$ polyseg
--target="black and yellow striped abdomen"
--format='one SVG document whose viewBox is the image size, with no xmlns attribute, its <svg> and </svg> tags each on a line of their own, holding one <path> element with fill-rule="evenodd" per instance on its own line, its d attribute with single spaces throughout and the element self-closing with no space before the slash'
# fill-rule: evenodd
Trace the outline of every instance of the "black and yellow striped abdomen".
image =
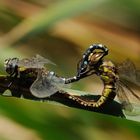
<svg viewBox="0 0 140 140">
<path fill-rule="evenodd" d="M 118 77 L 117 71 L 115 65 L 110 61 L 103 61 L 103 62 L 100 66 L 98 70 L 99 73 L 98 73 L 102 81 L 103 81 L 104 87 L 101 97 L 98 101 L 97 100 L 96 106 L 100 106 L 105 103 L 107 102 L 105 101 L 112 100 L 115 98 L 116 94 L 116 81 Z"/>
</svg>

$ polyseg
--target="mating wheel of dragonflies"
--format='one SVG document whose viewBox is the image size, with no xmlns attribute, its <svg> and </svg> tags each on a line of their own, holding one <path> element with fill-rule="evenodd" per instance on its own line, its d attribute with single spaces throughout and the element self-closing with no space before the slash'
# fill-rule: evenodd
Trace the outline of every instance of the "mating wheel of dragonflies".
<svg viewBox="0 0 140 140">
<path fill-rule="evenodd" d="M 134 64 L 130 60 L 126 60 L 126 61 L 118 65 L 116 65 L 110 61 L 104 59 L 105 56 L 108 55 L 108 48 L 101 44 L 93 44 L 86 50 L 81 59 L 78 63 L 76 76 L 69 78 L 58 77 L 55 73 L 46 69 L 45 64 L 49 63 L 54 64 L 54 63 L 47 59 L 37 54 L 35 57 L 23 59 L 19 60 L 18 58 L 6 59 L 5 62 L 5 67 L 8 74 L 12 77 L 29 78 L 33 78 L 35 79 L 30 88 L 30 93 L 37 98 L 44 98 L 49 97 L 56 93 L 60 91 L 65 94 L 66 85 L 80 80 L 91 75 L 95 74 L 100 77 L 103 82 L 104 88 L 101 97 L 97 101 L 84 99 L 74 95 L 68 94 L 67 98 L 72 100 L 83 106 L 94 108 L 99 108 L 103 106 L 109 102 L 112 102 L 116 96 L 117 96 L 124 109 L 129 112 L 133 114 L 137 114 L 137 110 L 135 109 L 135 105 L 139 107 L 140 99 L 140 95 L 136 92 L 135 92 L 128 86 L 126 81 L 132 81 L 135 85 L 140 86 L 140 72 L 136 69 Z M 12 81 L 9 85 L 10 86 L 12 85 Z"/>
</svg>

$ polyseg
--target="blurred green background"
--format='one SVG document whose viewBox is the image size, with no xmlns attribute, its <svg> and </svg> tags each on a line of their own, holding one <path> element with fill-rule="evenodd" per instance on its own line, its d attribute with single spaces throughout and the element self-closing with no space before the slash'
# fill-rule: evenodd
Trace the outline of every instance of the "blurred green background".
<svg viewBox="0 0 140 140">
<path fill-rule="evenodd" d="M 122 1 L 108 0 L 58 0 L 1 0 L 0 2 L 0 70 L 1 74 L 4 74 L 3 62 L 5 58 L 13 57 L 17 57 L 21 58 L 26 57 L 30 57 L 36 54 L 39 54 L 51 60 L 58 65 L 56 67 L 48 66 L 48 69 L 54 70 L 58 74 L 65 77 L 69 77 L 74 75 L 76 71 L 76 65 L 82 54 L 87 47 L 93 43 L 102 43 L 109 47 L 110 52 L 107 58 L 117 63 L 129 58 L 140 68 L 140 0 L 124 0 Z M 55 104 L 47 103 L 41 103 L 32 101 L 10 98 L 0 97 L 0 140 L 56 140 L 69 140 L 73 139 L 86 140 L 132 140 L 136 140 L 140 139 L 140 123 L 130 121 L 104 115 L 81 110 L 66 107 Z M 102 89 L 101 81 L 96 77 L 92 77 L 72 85 L 72 89 L 77 89 L 95 93 L 100 93 Z"/>
</svg>

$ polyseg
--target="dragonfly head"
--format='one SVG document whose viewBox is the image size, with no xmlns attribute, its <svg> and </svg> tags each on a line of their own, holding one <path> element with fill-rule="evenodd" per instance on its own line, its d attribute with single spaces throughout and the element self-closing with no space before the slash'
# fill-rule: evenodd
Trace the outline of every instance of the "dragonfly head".
<svg viewBox="0 0 140 140">
<path fill-rule="evenodd" d="M 18 63 L 19 59 L 17 58 L 9 58 L 5 60 L 4 65 L 6 72 L 11 75 L 11 74 L 15 73 L 16 68 L 18 67 Z"/>
</svg>

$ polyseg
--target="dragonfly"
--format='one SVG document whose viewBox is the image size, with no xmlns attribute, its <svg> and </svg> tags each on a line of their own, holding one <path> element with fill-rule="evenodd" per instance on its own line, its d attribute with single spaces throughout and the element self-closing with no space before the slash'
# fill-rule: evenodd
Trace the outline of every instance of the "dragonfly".
<svg viewBox="0 0 140 140">
<path fill-rule="evenodd" d="M 98 107 L 96 108 L 104 106 L 104 104 L 108 104 L 108 102 L 111 102 L 117 96 L 122 106 L 122 107 L 127 113 L 135 115 L 137 114 L 140 115 L 140 111 L 138 114 L 136 107 L 135 109 L 135 103 L 138 109 L 139 107 L 140 109 L 140 93 L 136 93 L 128 86 L 126 81 L 132 82 L 134 84 L 140 87 L 140 71 L 136 69 L 136 68 L 133 62 L 129 60 L 129 59 L 120 64 L 116 65 L 111 61 L 110 60 L 106 60 L 102 59 L 107 55 L 108 55 L 108 49 L 105 45 L 99 44 L 93 44 L 86 50 L 78 64 L 78 66 L 77 75 L 78 79 L 82 79 L 83 77 L 87 77 L 92 75 L 95 74 L 100 77 L 103 83 L 104 87 L 101 97 L 95 102 L 87 102 L 87 105 L 89 106 Z"/>
<path fill-rule="evenodd" d="M 34 81 L 32 85 L 30 86 L 30 90 L 33 96 L 37 97 L 38 98 L 43 98 L 48 97 L 55 93 L 59 90 L 60 90 L 59 87 L 64 86 L 65 82 L 63 78 L 58 78 L 60 77 L 55 76 L 55 73 L 51 71 L 49 71 L 45 68 L 45 64 L 50 64 L 57 65 L 51 61 L 50 60 L 43 57 L 39 55 L 37 55 L 31 58 L 25 58 L 20 60 L 17 58 L 10 58 L 5 60 L 5 64 L 4 62 L 6 72 L 10 75 L 9 76 L 14 78 L 21 77 L 19 78 L 26 80 L 24 79 L 29 78 L 34 79 Z M 8 87 L 12 86 L 12 82 L 13 82 L 12 80 L 11 82 L 8 86 Z"/>
</svg>

